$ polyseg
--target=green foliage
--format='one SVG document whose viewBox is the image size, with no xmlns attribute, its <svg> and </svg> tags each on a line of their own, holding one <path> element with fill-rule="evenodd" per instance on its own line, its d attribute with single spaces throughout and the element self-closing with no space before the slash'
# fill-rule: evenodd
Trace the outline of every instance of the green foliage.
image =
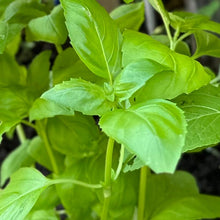
<svg viewBox="0 0 220 220">
<path fill-rule="evenodd" d="M 5 181 L 15 172 L 16 172 L 19 168 L 27 166 L 31 166 L 34 162 L 33 158 L 29 155 L 27 151 L 29 147 L 30 143 L 30 141 L 26 141 L 22 144 L 11 153 L 8 156 L 3 162 L 1 166 L 1 176 L 0 180 L 1 186 L 4 185 Z"/>
<path fill-rule="evenodd" d="M 155 40 L 148 35 L 128 30 L 124 32 L 123 55 L 123 66 L 127 67 L 126 66 L 132 62 L 136 61 L 140 59 L 151 59 L 165 66 L 169 67 L 172 71 L 163 71 L 159 74 L 157 74 L 148 81 L 142 89 L 138 91 L 135 95 L 137 102 L 141 102 L 147 99 L 160 98 L 171 99 L 183 93 L 189 93 L 197 89 L 206 84 L 211 80 L 209 76 L 204 69 L 201 64 L 187 56 L 174 52 L 164 45 Z M 158 89 L 158 84 L 160 85 L 160 89 Z"/>
<path fill-rule="evenodd" d="M 204 67 L 196 59 L 202 56 L 220 57 L 219 41 L 220 25 L 204 15 L 185 12 L 167 12 L 161 0 L 149 0 L 149 2 L 162 17 L 167 34 L 151 35 L 137 32 L 144 20 L 144 2 L 125 0 L 126 4 L 118 7 L 109 14 L 96 0 L 61 0 L 61 5 L 53 7 L 53 0 L 42 1 L 38 0 L 0 0 L 0 142 L 4 133 L 16 131 L 21 143 L 4 161 L 1 166 L 1 186 L 10 180 L 4 189 L 0 190 L 0 220 L 58 220 L 60 213 L 67 213 L 67 219 L 78 220 L 127 220 L 168 219 L 175 220 L 220 218 L 219 208 L 220 198 L 206 195 L 200 194 L 192 176 L 185 172 L 175 171 L 182 152 L 196 152 L 219 143 L 220 139 L 219 115 L 220 109 L 220 94 L 218 78 L 210 67 Z M 39 49 L 35 46 L 42 45 L 44 51 L 38 51 L 36 56 L 26 64 L 18 57 Z M 28 140 L 22 132 L 20 123 L 30 126 L 35 136 Z M 191 45 L 183 39 L 193 34 L 196 41 L 196 50 L 192 56 L 190 51 Z M 35 169 L 37 163 L 51 173 L 45 176 Z M 214 11 L 214 2 L 210 6 L 209 17 Z M 27 41 L 32 42 L 33 48 L 29 49 Z M 57 206 L 64 208 L 60 212 L 56 210 Z"/>
<path fill-rule="evenodd" d="M 58 6 L 53 9 L 53 10 L 50 15 L 48 15 L 41 17 L 33 19 L 30 21 L 26 30 L 26 36 L 27 40 L 32 41 L 44 41 L 48 42 L 53 43 L 56 45 L 59 45 L 64 43 L 67 37 L 67 33 L 66 28 L 64 24 L 64 19 L 62 7 Z"/>
<path fill-rule="evenodd" d="M 162 218 L 165 219 L 173 219 L 177 220 L 192 219 L 200 219 L 202 218 L 213 219 L 220 215 L 219 214 L 218 204 L 220 201 L 219 197 L 210 196 L 202 194 L 199 194 L 194 178 L 189 174 L 180 170 L 173 175 L 166 174 L 154 175 L 150 176 L 148 183 L 149 184 L 146 193 L 146 214 L 145 219 L 149 219 L 158 220 Z"/>
<path fill-rule="evenodd" d="M 116 110 L 105 114 L 100 121 L 100 126 L 106 134 L 125 146 L 130 152 L 136 154 L 144 164 L 149 166 L 155 173 L 166 172 L 174 172 L 176 165 L 181 153 L 184 142 L 186 131 L 186 125 L 183 114 L 173 103 L 163 100 L 151 100 L 145 103 L 142 103 L 135 105 L 128 109 L 124 110 Z"/>
<path fill-rule="evenodd" d="M 118 7 L 110 13 L 110 15 L 120 27 L 123 31 L 123 29 L 128 29 L 139 30 L 140 27 L 144 21 L 144 3 L 142 2 L 138 2 L 140 3 L 136 3 L 125 5 L 121 5 L 123 6 Z"/>
<path fill-rule="evenodd" d="M 59 105 L 81 112 L 88 115 L 101 115 L 108 111 L 112 110 L 113 103 L 107 99 L 110 99 L 106 93 L 103 88 L 84 80 L 80 79 L 72 79 L 69 81 L 65 81 L 61 84 L 57 85 L 42 95 L 42 99 L 43 98 L 47 100 L 52 101 Z"/>
<path fill-rule="evenodd" d="M 23 220 L 29 212 L 39 197 L 41 193 L 50 183 L 47 178 L 46 178 L 38 171 L 32 168 L 23 168 L 12 175 L 10 183 L 5 190 L 0 192 L 0 201 L 1 205 L 0 212 L 0 219 L 14 219 Z"/>
<path fill-rule="evenodd" d="M 93 73 L 103 78 L 111 80 L 112 76 L 117 75 L 121 69 L 121 54 L 120 47 L 121 49 L 122 38 L 120 30 L 113 21 L 107 13 L 95 0 L 87 1 L 78 0 L 74 1 L 70 0 L 65 0 L 61 2 L 64 9 L 64 14 L 66 19 L 66 23 L 72 45 L 78 54 L 81 59 Z"/>
<path fill-rule="evenodd" d="M 183 95 L 178 97 L 174 100 L 178 105 L 185 113 L 186 118 L 188 125 L 188 130 L 191 131 L 187 133 L 185 146 L 184 147 L 184 151 L 191 150 L 202 147 L 203 146 L 207 146 L 213 144 L 217 144 L 220 140 L 219 126 L 220 100 L 220 88 L 210 85 L 202 88 L 194 92 L 189 95 Z"/>
</svg>

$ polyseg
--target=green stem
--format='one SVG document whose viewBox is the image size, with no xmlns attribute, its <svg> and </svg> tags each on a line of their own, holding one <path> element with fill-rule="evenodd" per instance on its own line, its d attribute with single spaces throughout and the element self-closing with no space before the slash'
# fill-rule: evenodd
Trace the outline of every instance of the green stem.
<svg viewBox="0 0 220 220">
<path fill-rule="evenodd" d="M 164 23 L 167 34 L 170 41 L 170 45 L 174 44 L 173 43 L 173 40 L 170 29 L 169 24 L 170 23 L 168 15 L 166 11 L 162 6 L 161 8 L 160 2 L 159 4 L 158 0 L 155 0 L 155 3 L 160 14 L 162 18 L 163 22 Z"/>
<path fill-rule="evenodd" d="M 84 187 L 96 189 L 98 189 L 104 187 L 100 184 L 91 184 L 83 182 L 78 180 L 64 179 L 56 179 L 51 181 L 53 182 L 51 183 L 55 184 L 70 183 Z"/>
<path fill-rule="evenodd" d="M 21 123 L 33 128 L 36 130 L 37 129 L 35 125 L 25 120 L 21 120 Z"/>
<path fill-rule="evenodd" d="M 185 33 L 179 37 L 180 38 L 176 41 L 176 45 L 181 41 L 193 33 L 191 32 L 187 32 Z"/>
<path fill-rule="evenodd" d="M 176 31 L 175 32 L 172 44 L 170 45 L 170 49 L 173 50 L 175 50 L 177 43 L 178 38 L 180 34 L 180 27 L 177 27 Z"/>
<path fill-rule="evenodd" d="M 140 175 L 139 193 L 138 210 L 138 220 L 144 220 L 145 203 L 146 193 L 147 180 L 148 168 L 149 167 L 145 166 L 141 168 Z"/>
<path fill-rule="evenodd" d="M 120 173 L 122 169 L 124 157 L 124 154 L 125 148 L 123 144 L 121 146 L 120 155 L 119 162 L 116 172 L 114 179 L 115 181 L 117 179 L 120 174 Z"/>
<path fill-rule="evenodd" d="M 114 145 L 114 139 L 110 138 L 109 138 L 107 147 L 105 163 L 105 179 L 103 191 L 104 197 L 104 203 L 102 212 L 101 216 L 101 220 L 107 220 L 108 218 L 108 213 L 110 201 L 111 195 L 111 177 L 112 161 Z"/>
<path fill-rule="evenodd" d="M 44 123 L 43 125 L 42 121 L 38 121 L 37 124 L 37 131 L 39 135 L 42 139 L 44 141 L 45 147 L 49 157 L 53 170 L 57 175 L 59 172 L 59 171 L 54 155 L 53 151 L 51 147 L 46 133 Z"/>
<path fill-rule="evenodd" d="M 55 45 L 56 49 L 59 55 L 63 50 L 61 45 L 60 45 Z"/>
<path fill-rule="evenodd" d="M 26 138 L 25 133 L 21 124 L 18 124 L 16 127 L 17 134 L 20 142 L 21 144 L 25 142 L 26 140 Z"/>
</svg>

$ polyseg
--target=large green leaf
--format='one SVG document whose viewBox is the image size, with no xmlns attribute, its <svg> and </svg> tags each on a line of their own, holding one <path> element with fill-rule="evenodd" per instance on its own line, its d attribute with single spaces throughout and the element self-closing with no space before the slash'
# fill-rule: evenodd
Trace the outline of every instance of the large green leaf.
<svg viewBox="0 0 220 220">
<path fill-rule="evenodd" d="M 0 212 L 0 219 L 10 219 L 23 220 L 28 213 L 36 202 L 39 197 L 41 193 L 45 188 L 52 183 L 46 178 L 38 171 L 32 168 L 22 168 L 18 171 L 12 175 L 11 180 L 8 186 L 4 190 L 0 191 L 0 205 L 1 203 Z"/>
<path fill-rule="evenodd" d="M 140 59 L 127 65 L 123 70 L 116 78 L 114 82 L 114 89 L 115 95 L 120 98 L 118 99 L 121 101 L 125 100 L 129 98 L 138 90 L 145 85 L 146 82 L 156 74 L 162 72 L 164 72 L 170 70 L 170 69 L 152 60 L 146 59 Z"/>
<path fill-rule="evenodd" d="M 157 74 L 149 80 L 147 82 L 144 87 L 135 94 L 136 100 L 138 103 L 147 99 L 160 98 L 171 99 L 183 93 L 189 93 L 197 89 L 206 84 L 210 81 L 210 76 L 206 72 L 200 63 L 187 56 L 172 51 L 167 47 L 145 34 L 127 30 L 124 33 L 123 56 L 123 67 L 137 60 L 142 59 L 151 59 L 161 64 L 169 67 L 173 71 L 165 72 L 161 72 L 161 74 Z"/>
<path fill-rule="evenodd" d="M 28 25 L 26 31 L 26 37 L 28 41 L 45 41 L 51 43 L 53 43 L 59 45 L 64 43 L 67 37 L 67 32 L 64 21 L 63 11 L 61 7 L 62 6 L 57 6 L 52 10 L 51 14 L 31 20 Z"/>
<path fill-rule="evenodd" d="M 53 84 L 55 85 L 64 81 L 70 80 L 70 78 L 79 78 L 95 83 L 103 84 L 104 80 L 104 79 L 93 74 L 79 58 L 74 49 L 70 47 L 63 51 L 57 56 L 52 69 L 53 75 Z"/>
<path fill-rule="evenodd" d="M 113 106 L 113 103 L 108 100 L 107 101 L 107 96 L 102 88 L 96 85 L 84 80 L 78 79 L 71 79 L 70 81 L 66 81 L 61 84 L 56 85 L 55 87 L 49 90 L 42 95 L 42 98 L 47 100 L 52 101 L 63 107 L 73 109 L 71 110 L 79 111 L 85 114 L 90 115 L 101 115 L 105 113 L 106 112 L 111 110 Z"/>
<path fill-rule="evenodd" d="M 164 219 L 181 220 L 212 219 L 220 216 L 219 204 L 220 202 L 220 197 L 210 196 L 202 194 L 199 194 L 194 178 L 189 174 L 180 170 L 173 175 L 166 174 L 154 175 L 149 176 L 147 184 L 146 199 L 145 220 L 157 220 Z"/>
<path fill-rule="evenodd" d="M 26 141 L 18 147 L 12 152 L 11 152 L 3 162 L 1 166 L 1 171 L 0 173 L 1 175 L 0 182 L 1 187 L 9 177 L 20 168 L 25 166 L 29 166 L 33 164 L 34 162 L 33 158 L 27 153 L 27 149 L 30 143 L 30 141 Z"/>
<path fill-rule="evenodd" d="M 137 104 L 126 110 L 116 110 L 105 114 L 100 121 L 100 125 L 103 131 L 109 136 L 113 138 L 118 142 L 125 145 L 126 148 L 131 152 L 135 154 L 142 160 L 144 164 L 149 166 L 154 171 L 157 173 L 164 172 L 174 172 L 176 166 L 181 154 L 184 143 L 186 131 L 186 124 L 183 112 L 172 103 L 168 101 L 156 99 L 158 100 L 150 100 L 144 103 Z"/>
<path fill-rule="evenodd" d="M 39 3 L 39 1 L 37 0 L 15 0 L 8 6 L 4 12 L 3 16 L 3 20 L 4 20 L 10 23 L 16 23 L 27 24 L 30 20 L 34 18 L 39 17 L 46 15 L 46 9 L 44 5 L 44 4 Z"/>
<path fill-rule="evenodd" d="M 35 57 L 31 64 L 30 64 L 27 75 L 27 85 L 32 94 L 37 98 L 38 97 L 45 91 L 49 88 L 49 77 L 50 61 L 51 51 L 44 51 Z"/>
<path fill-rule="evenodd" d="M 93 73 L 103 78 L 111 80 L 112 76 L 117 75 L 121 69 L 121 46 L 122 38 L 120 30 L 110 17 L 106 11 L 94 0 L 86 1 L 88 0 L 62 0 L 61 2 L 64 9 L 64 14 L 66 19 L 66 23 L 72 45 L 75 49 L 81 59 L 88 67 Z"/>
<path fill-rule="evenodd" d="M 197 47 L 195 53 L 193 54 L 193 58 L 197 58 L 204 55 L 207 55 L 215 57 L 220 57 L 220 38 L 210 33 L 203 31 L 198 31 L 194 34 L 196 41 Z"/>
<path fill-rule="evenodd" d="M 188 12 L 172 12 L 174 13 L 169 13 L 169 14 L 171 21 L 171 25 L 175 28 L 179 28 L 181 32 L 194 32 L 198 30 L 204 30 L 213 32 L 218 33 L 220 34 L 220 23 L 215 22 L 210 20 L 209 18 L 203 15 L 195 14 Z"/>
<path fill-rule="evenodd" d="M 56 103 L 52 101 L 47 100 L 40 98 L 38 99 L 36 99 L 31 108 L 29 112 L 29 116 L 31 121 L 34 120 L 40 120 L 46 118 L 53 117 L 57 115 L 74 115 L 74 110 L 70 109 L 72 108 L 67 108 Z"/>
<path fill-rule="evenodd" d="M 47 130 L 48 137 L 53 148 L 58 151 L 66 155 L 71 155 L 76 158 L 91 157 L 89 156 L 95 155 L 98 149 L 98 145 L 99 141 L 100 133 L 96 124 L 93 118 L 89 116 L 85 116 L 81 114 L 77 113 L 76 115 L 71 117 L 69 116 L 60 116 L 48 119 Z"/>
<path fill-rule="evenodd" d="M 186 118 L 188 125 L 185 145 L 183 149 L 185 151 L 192 150 L 200 147 L 207 146 L 220 142 L 220 87 L 215 87 L 211 85 L 202 88 L 188 95 L 183 95 L 178 97 L 174 100 L 177 104 L 185 113 Z"/>
<path fill-rule="evenodd" d="M 112 17 L 122 30 L 124 29 L 128 29 L 139 30 L 140 27 L 144 21 L 144 3 L 142 2 L 138 2 L 140 3 L 135 3 L 126 5 L 122 5 L 118 7 L 110 13 L 111 18 Z"/>
</svg>

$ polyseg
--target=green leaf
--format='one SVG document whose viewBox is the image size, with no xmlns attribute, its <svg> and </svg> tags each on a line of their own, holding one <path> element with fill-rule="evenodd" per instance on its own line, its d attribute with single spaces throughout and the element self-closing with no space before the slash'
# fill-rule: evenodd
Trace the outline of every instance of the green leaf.
<svg viewBox="0 0 220 220">
<path fill-rule="evenodd" d="M 73 0 L 62 0 L 61 2 L 64 10 L 64 14 L 66 19 L 66 23 L 72 45 L 81 59 L 93 73 L 103 78 L 108 79 L 111 81 L 113 76 L 117 75 L 121 69 L 121 48 L 122 38 L 120 30 L 110 17 L 103 7 L 102 7 L 94 0 L 87 1 L 79 0 L 71 1 Z"/>
<path fill-rule="evenodd" d="M 2 135 L 6 132 L 7 132 L 13 127 L 20 122 L 20 119 L 12 119 L 8 121 L 4 121 L 4 122 L 0 120 L 0 144 L 2 140 Z"/>
<path fill-rule="evenodd" d="M 74 115 L 74 110 L 70 109 L 72 108 L 67 108 L 56 103 L 52 101 L 47 100 L 40 98 L 38 99 L 36 99 L 31 108 L 29 112 L 30 121 L 35 120 L 41 120 L 41 119 L 53 117 L 57 115 Z"/>
<path fill-rule="evenodd" d="M 171 25 L 176 29 L 177 27 L 181 29 L 179 30 L 182 32 L 192 32 L 192 33 L 198 30 L 204 30 L 214 32 L 220 34 L 220 23 L 219 23 L 212 21 L 207 17 L 203 15 L 195 14 L 188 12 L 172 12 L 174 13 L 169 13 L 169 16 L 171 20 Z"/>
<path fill-rule="evenodd" d="M 0 212 L 0 219 L 10 219 L 23 220 L 28 213 L 36 202 L 39 197 L 41 193 L 45 188 L 52 183 L 46 178 L 38 171 L 32 168 L 22 168 L 12 175 L 11 180 L 8 186 L 4 190 L 0 191 L 0 205 L 1 203 Z"/>
<path fill-rule="evenodd" d="M 13 151 L 9 154 L 3 162 L 1 166 L 1 173 L 0 171 L 1 177 L 1 181 L 0 185 L 2 186 L 9 177 L 20 168 L 25 166 L 29 166 L 33 164 L 34 162 L 33 158 L 27 153 L 27 149 L 30 143 L 30 141 L 25 141 L 23 144 L 18 147 Z"/>
<path fill-rule="evenodd" d="M 27 24 L 30 20 L 34 18 L 39 17 L 46 15 L 46 10 L 44 5 L 38 2 L 40 1 L 36 0 L 15 0 L 8 6 L 4 12 L 3 16 L 3 20 L 8 22 L 11 23 L 16 23 Z"/>
<path fill-rule="evenodd" d="M 180 157 L 185 138 L 186 130 L 186 124 L 183 112 L 172 103 L 168 101 L 157 99 L 159 100 L 150 100 L 144 103 L 137 104 L 126 110 L 116 110 L 105 114 L 101 119 L 99 123 L 103 131 L 109 136 L 115 139 L 119 143 L 124 144 L 129 151 L 137 155 L 144 164 L 149 166 L 155 173 L 166 172 L 174 172 L 175 168 Z"/>
<path fill-rule="evenodd" d="M 205 55 L 216 57 L 220 57 L 220 38 L 210 33 L 203 31 L 198 31 L 194 34 L 196 41 L 197 47 L 195 52 L 193 55 L 193 57 L 194 59 L 199 57 Z"/>
<path fill-rule="evenodd" d="M 41 138 L 37 136 L 38 137 L 33 138 L 30 143 L 27 150 L 28 154 L 33 158 L 40 164 L 52 171 L 54 171 L 53 168 L 52 164 L 50 163 L 50 159 L 44 143 Z M 64 159 L 62 155 L 56 151 L 53 151 L 53 155 L 59 168 L 59 171 L 63 170 Z"/>
<path fill-rule="evenodd" d="M 53 84 L 55 85 L 64 81 L 70 80 L 70 78 L 79 78 L 98 84 L 103 84 L 104 82 L 103 78 L 97 76 L 93 74 L 79 58 L 74 49 L 69 47 L 58 55 L 55 61 L 52 69 L 53 75 Z"/>
<path fill-rule="evenodd" d="M 172 175 L 166 174 L 154 175 L 150 175 L 148 181 L 148 185 L 146 193 L 146 200 L 145 219 L 159 220 L 160 219 L 184 220 L 188 219 L 192 220 L 201 219 L 210 219 L 215 218 L 220 216 L 219 205 L 220 197 L 208 196 L 203 194 L 199 194 L 194 178 L 189 174 L 183 171 L 179 171 Z"/>
<path fill-rule="evenodd" d="M 57 85 L 53 88 L 43 94 L 42 97 L 44 99 L 55 102 L 57 104 L 62 106 L 66 108 L 70 108 L 73 110 L 82 112 L 83 114 L 92 115 L 101 115 L 105 113 L 106 112 L 111 110 L 113 106 L 113 103 L 107 100 L 104 90 L 100 87 L 84 80 L 78 79 L 72 79 L 69 81 L 67 81 Z"/>
<path fill-rule="evenodd" d="M 29 109 L 31 106 L 32 102 L 32 98 L 28 96 L 28 92 L 26 88 L 25 87 L 13 86 L 14 87 L 4 88 L 0 87 L 0 95 L 1 93 L 0 100 L 0 120 L 5 121 L 17 121 L 24 118 L 25 117 L 27 117 Z"/>
<path fill-rule="evenodd" d="M 0 21 L 0 54 L 1 54 L 3 53 L 6 46 L 7 41 L 8 29 L 8 24 L 6 22 Z"/>
<path fill-rule="evenodd" d="M 142 2 L 138 2 L 140 3 L 135 3 L 126 5 L 122 5 L 118 7 L 110 13 L 111 18 L 112 17 L 122 30 L 124 29 L 128 29 L 139 30 L 139 29 L 144 21 L 145 17 L 144 16 L 144 3 Z"/>
<path fill-rule="evenodd" d="M 98 201 L 95 193 L 93 190 L 76 185 L 70 184 L 66 183 L 68 184 L 60 184 L 56 186 L 58 194 L 64 207 L 67 212 L 70 219 L 79 220 L 85 219 L 88 220 L 94 220 L 94 215 L 96 216 L 95 212 L 93 210 Z M 71 179 L 75 180 L 76 179 L 86 182 L 88 182 L 88 166 L 90 166 L 90 164 L 87 158 L 83 159 L 76 162 L 71 166 L 66 169 L 60 176 L 60 178 Z M 97 179 L 96 182 L 98 181 Z"/>
<path fill-rule="evenodd" d="M 0 19 L 2 15 L 5 10 L 10 3 L 14 1 L 15 0 L 10 0 L 4 1 L 6 0 L 0 0 Z"/>
<path fill-rule="evenodd" d="M 189 46 L 186 42 L 182 41 L 181 41 L 176 45 L 175 52 L 185 55 L 190 56 L 191 56 L 191 54 Z M 170 45 L 170 41 L 167 35 L 151 35 L 152 38 L 167 46 L 168 48 Z"/>
<path fill-rule="evenodd" d="M 64 21 L 63 11 L 61 7 L 62 6 L 57 6 L 52 10 L 51 14 L 31 20 L 28 25 L 26 31 L 26 39 L 29 41 L 44 41 L 58 45 L 63 44 L 65 41 L 67 37 L 67 32 Z"/>
<path fill-rule="evenodd" d="M 38 97 L 45 91 L 49 88 L 49 77 L 50 61 L 51 51 L 45 51 L 36 56 L 30 65 L 28 70 L 27 79 L 27 85 L 29 89 L 36 98 Z"/>
<path fill-rule="evenodd" d="M 211 85 L 202 88 L 188 95 L 183 95 L 178 97 L 174 100 L 180 108 L 184 111 L 188 125 L 187 129 L 188 131 L 186 138 L 185 147 L 184 145 L 183 151 L 193 150 L 200 147 L 207 146 L 220 142 L 220 87 L 215 87 Z"/>
<path fill-rule="evenodd" d="M 76 115 L 71 117 L 69 116 L 61 116 L 48 119 L 47 130 L 48 137 L 53 148 L 59 152 L 66 155 L 71 155 L 76 158 L 90 157 L 96 153 L 98 149 L 98 145 L 100 134 L 99 130 L 96 124 L 95 125 L 95 120 L 91 117 L 87 116 L 77 113 Z"/>
<path fill-rule="evenodd" d="M 26 219 L 23 220 L 43 220 L 41 219 L 48 220 L 57 220 L 61 219 L 57 217 L 59 216 L 57 216 L 54 209 L 47 210 L 43 209 L 41 210 L 37 210 L 30 212 L 28 216 L 24 218 Z"/>
<path fill-rule="evenodd" d="M 55 207 L 56 207 L 60 204 L 60 200 L 56 191 L 56 187 L 54 186 L 50 186 L 42 192 L 39 198 L 34 206 L 28 215 L 29 216 L 26 216 L 25 220 L 43 220 L 41 219 L 48 220 L 57 220 L 59 219 L 57 214 L 56 213 Z"/>
<path fill-rule="evenodd" d="M 148 35 L 128 30 L 124 32 L 123 57 L 123 66 L 140 59 L 150 59 L 155 61 L 170 68 L 173 71 L 167 72 L 161 72 L 161 74 L 157 74 L 148 81 L 147 82 L 144 87 L 135 94 L 136 101 L 139 102 L 145 101 L 146 99 L 161 98 L 170 99 L 175 97 L 183 93 L 189 93 L 197 89 L 206 84 L 210 81 L 210 76 L 206 72 L 200 63 L 187 56 L 174 52 L 164 45 L 153 39 Z"/>
<path fill-rule="evenodd" d="M 119 101 L 121 101 L 125 100 L 129 98 L 138 90 L 145 85 L 146 82 L 156 74 L 162 72 L 164 72 L 170 70 L 170 69 L 152 60 L 146 59 L 140 59 L 127 65 L 123 70 L 116 78 L 114 82 L 114 91 L 116 96 L 119 97 Z"/>
<path fill-rule="evenodd" d="M 11 85 L 9 86 L 16 85 L 23 85 L 25 84 L 26 76 L 26 71 L 23 67 L 19 66 L 13 57 L 5 53 L 6 54 L 0 55 L 1 77 L 0 80 L 0 87 L 2 86 L 6 86 Z"/>
</svg>

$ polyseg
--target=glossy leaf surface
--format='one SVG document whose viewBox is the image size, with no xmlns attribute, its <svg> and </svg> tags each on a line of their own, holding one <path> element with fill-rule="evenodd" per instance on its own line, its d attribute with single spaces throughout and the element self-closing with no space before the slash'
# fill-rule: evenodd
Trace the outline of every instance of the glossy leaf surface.
<svg viewBox="0 0 220 220">
<path fill-rule="evenodd" d="M 69 0 L 61 1 L 64 10 L 64 14 L 66 19 L 66 23 L 72 45 L 78 54 L 81 59 L 93 73 L 103 78 L 111 80 L 112 76 L 115 76 L 120 71 L 121 67 L 121 46 L 122 38 L 120 30 L 110 17 L 103 7 L 102 7 L 94 0 L 87 1 L 81 0 L 74 0 L 76 1 Z"/>
<path fill-rule="evenodd" d="M 116 78 L 114 82 L 114 89 L 115 95 L 120 98 L 118 99 L 121 101 L 125 100 L 129 98 L 138 90 L 145 85 L 146 82 L 155 75 L 162 72 L 165 72 L 171 69 L 158 63 L 152 60 L 145 59 L 141 59 L 127 65 L 123 70 Z"/>
<path fill-rule="evenodd" d="M 151 100 L 144 103 L 137 104 L 126 110 L 117 110 L 105 114 L 100 121 L 100 125 L 103 131 L 109 136 L 113 138 L 118 142 L 124 144 L 127 149 L 138 157 L 156 173 L 165 172 L 174 172 L 175 168 L 180 156 L 184 143 L 186 131 L 186 124 L 183 112 L 172 103 L 164 100 Z"/>
<path fill-rule="evenodd" d="M 90 115 L 101 115 L 105 113 L 106 111 L 110 111 L 113 105 L 113 103 L 107 100 L 104 90 L 100 87 L 87 81 L 79 79 L 72 79 L 69 81 L 67 81 L 57 85 L 53 88 L 49 90 L 42 95 L 42 98 L 47 100 L 52 101 L 63 107 L 73 109 L 71 110 L 79 111 L 85 114 Z"/>
<path fill-rule="evenodd" d="M 0 210 L 0 219 L 10 219 L 23 220 L 29 212 L 39 197 L 42 191 L 49 185 L 50 185 L 50 181 L 46 178 L 38 171 L 32 168 L 22 168 L 18 171 L 12 175 L 11 180 L 9 184 L 5 189 L 0 192 L 0 201 L 1 205 Z"/>
<path fill-rule="evenodd" d="M 172 71 L 168 72 L 162 72 L 161 74 L 157 74 L 145 84 L 145 86 L 135 94 L 136 100 L 138 102 L 145 101 L 146 99 L 159 98 L 171 99 L 183 93 L 189 93 L 197 89 L 206 84 L 210 81 L 210 77 L 201 65 L 201 64 L 187 56 L 185 56 L 170 50 L 169 48 L 148 36 L 148 35 L 132 31 L 126 31 L 124 32 L 123 57 L 123 66 L 140 59 L 151 59 L 155 61 L 172 69 Z"/>
<path fill-rule="evenodd" d="M 184 111 L 188 125 L 187 129 L 188 131 L 186 137 L 186 141 L 185 145 L 183 149 L 185 151 L 192 150 L 203 146 L 207 146 L 218 143 L 220 140 L 220 88 L 211 85 L 202 88 L 188 95 L 183 95 L 178 97 L 174 100 L 183 111 Z"/>
</svg>

